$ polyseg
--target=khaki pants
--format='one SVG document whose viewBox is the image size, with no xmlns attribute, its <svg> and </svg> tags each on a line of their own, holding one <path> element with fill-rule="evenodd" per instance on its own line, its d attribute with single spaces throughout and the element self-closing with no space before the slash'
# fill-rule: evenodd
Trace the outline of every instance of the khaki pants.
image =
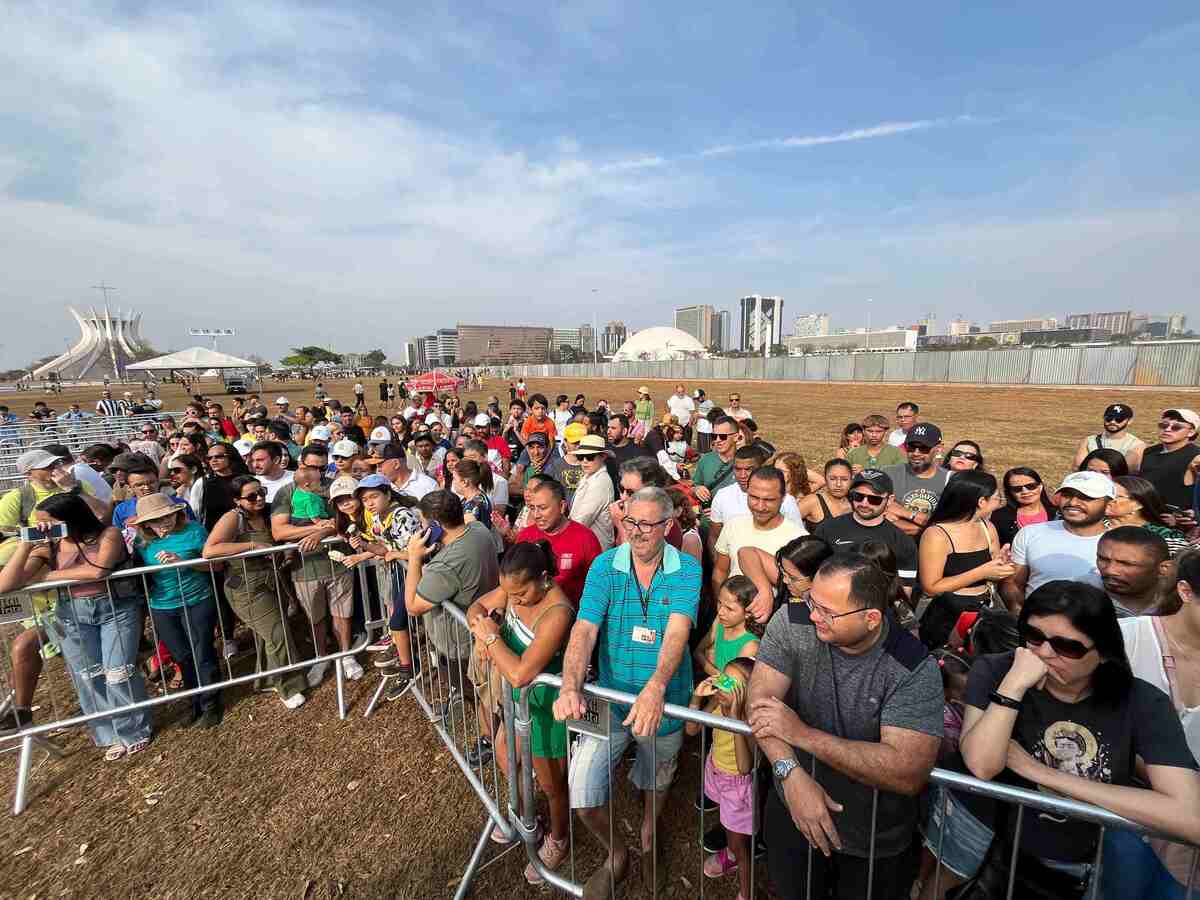
<svg viewBox="0 0 1200 900">
<path fill-rule="evenodd" d="M 227 588 L 227 597 L 235 615 L 245 623 L 256 636 L 259 670 L 279 668 L 300 661 L 294 638 L 287 623 L 281 615 L 278 601 L 273 594 L 265 591 L 251 593 Z M 301 670 L 296 670 L 267 680 L 285 697 L 305 690 L 307 684 Z"/>
</svg>

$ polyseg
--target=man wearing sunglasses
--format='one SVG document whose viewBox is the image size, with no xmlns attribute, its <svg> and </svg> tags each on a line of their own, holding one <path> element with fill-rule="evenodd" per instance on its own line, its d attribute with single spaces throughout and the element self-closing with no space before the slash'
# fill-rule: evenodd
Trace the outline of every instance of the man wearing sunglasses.
<svg viewBox="0 0 1200 900">
<path fill-rule="evenodd" d="M 891 478 L 883 471 L 869 468 L 861 471 L 851 479 L 848 496 L 851 506 L 851 514 L 824 518 L 814 529 L 813 534 L 821 538 L 836 552 L 856 551 L 867 541 L 883 542 L 891 548 L 897 560 L 898 575 L 906 591 L 911 592 L 917 573 L 917 544 L 912 538 L 887 519 L 886 510 L 894 498 L 894 488 Z"/>
<path fill-rule="evenodd" d="M 916 829 L 920 795 L 935 763 L 942 736 L 943 688 L 937 664 L 916 638 L 894 624 L 886 613 L 892 593 L 891 579 L 862 554 L 839 552 L 823 563 L 802 603 L 788 603 L 773 616 L 761 641 L 748 693 L 749 722 L 758 746 L 771 763 L 775 789 L 769 792 L 763 822 L 771 881 L 783 900 L 832 896 L 831 882 L 837 882 L 836 897 L 906 898 L 918 866 L 920 844 Z"/>
<path fill-rule="evenodd" d="M 713 497 L 720 489 L 734 481 L 734 458 L 737 448 L 736 437 L 739 432 L 737 420 L 727 415 L 717 418 L 713 424 L 712 441 L 712 450 L 702 455 L 698 461 L 693 476 L 693 484 L 696 495 L 706 507 L 710 505 Z"/>
<path fill-rule="evenodd" d="M 894 484 L 894 499 L 887 505 L 886 514 L 888 520 L 913 538 L 919 535 L 936 507 L 951 474 L 949 470 L 936 465 L 935 460 L 942 443 L 942 434 L 937 425 L 921 422 L 910 429 L 906 439 L 907 459 L 905 463 L 883 468 Z"/>
<path fill-rule="evenodd" d="M 1133 407 L 1122 403 L 1110 404 L 1104 411 L 1102 431 L 1088 436 L 1081 440 L 1075 456 L 1074 468 L 1079 469 L 1088 454 L 1098 449 L 1111 449 L 1124 455 L 1128 460 L 1132 458 L 1135 450 L 1140 452 L 1146 448 L 1146 443 L 1127 429 L 1134 415 Z"/>
<path fill-rule="evenodd" d="M 1200 453 L 1196 440 L 1200 427 L 1200 414 L 1188 408 L 1176 408 L 1163 411 L 1159 423 L 1159 443 L 1133 452 L 1130 459 L 1130 468 L 1152 483 L 1166 503 L 1185 513 L 1183 527 L 1188 527 L 1194 523 L 1190 514 L 1192 510 L 1195 476 L 1189 465 Z"/>
<path fill-rule="evenodd" d="M 1081 581 L 1098 588 L 1103 585 L 1096 563 L 1098 544 L 1106 529 L 1105 517 L 1108 500 L 1115 498 L 1115 487 L 1108 476 L 1092 471 L 1069 473 L 1056 493 L 1060 519 L 1021 528 L 1011 546 L 1012 561 L 1016 568 L 1012 576 L 1000 583 L 1000 591 L 1011 612 L 1019 613 L 1026 597 L 1043 584 L 1057 580 Z"/>
</svg>

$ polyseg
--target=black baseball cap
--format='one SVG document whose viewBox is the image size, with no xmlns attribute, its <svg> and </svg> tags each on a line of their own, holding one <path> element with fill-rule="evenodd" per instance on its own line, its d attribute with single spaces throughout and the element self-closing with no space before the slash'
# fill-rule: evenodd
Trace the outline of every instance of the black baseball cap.
<svg viewBox="0 0 1200 900">
<path fill-rule="evenodd" d="M 894 494 L 894 485 L 890 476 L 881 470 L 875 469 L 864 469 L 852 478 L 851 489 L 859 485 L 865 484 L 871 487 L 880 494 Z"/>
<path fill-rule="evenodd" d="M 942 442 L 942 434 L 938 426 L 931 423 L 919 423 L 909 430 L 906 436 L 905 443 L 910 444 L 914 443 L 932 448 L 936 446 Z"/>
<path fill-rule="evenodd" d="M 1133 409 L 1128 404 L 1110 404 L 1105 410 L 1103 416 L 1104 420 L 1125 420 L 1132 419 L 1133 415 Z"/>
<path fill-rule="evenodd" d="M 548 446 L 548 437 L 542 432 L 535 432 L 530 434 L 526 440 L 526 445 L 533 444 L 539 444 L 543 446 Z"/>
<path fill-rule="evenodd" d="M 367 460 L 370 464 L 377 464 L 386 460 L 401 459 L 406 459 L 406 454 L 401 444 L 392 442 L 378 447 Z"/>
</svg>

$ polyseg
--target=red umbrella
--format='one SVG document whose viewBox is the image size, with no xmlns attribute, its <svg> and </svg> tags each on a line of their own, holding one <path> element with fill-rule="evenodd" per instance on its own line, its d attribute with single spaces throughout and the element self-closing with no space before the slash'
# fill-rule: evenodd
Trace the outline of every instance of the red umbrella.
<svg viewBox="0 0 1200 900">
<path fill-rule="evenodd" d="M 436 392 L 457 390 L 464 380 L 440 371 L 434 370 L 417 376 L 405 383 L 410 392 Z"/>
</svg>

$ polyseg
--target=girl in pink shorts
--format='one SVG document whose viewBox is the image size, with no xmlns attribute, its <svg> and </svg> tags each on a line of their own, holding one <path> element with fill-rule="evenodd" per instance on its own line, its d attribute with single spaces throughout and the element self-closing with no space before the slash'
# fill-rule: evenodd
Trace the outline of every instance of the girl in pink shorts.
<svg viewBox="0 0 1200 900">
<path fill-rule="evenodd" d="M 714 728 L 711 747 L 704 769 L 704 791 L 709 798 L 719 804 L 719 819 L 727 834 L 727 848 L 706 858 L 703 868 L 704 875 L 715 879 L 737 870 L 739 882 L 738 900 L 749 900 L 751 895 L 750 876 L 750 858 L 754 828 L 754 752 L 749 737 Z M 720 675 L 711 676 L 697 685 L 689 706 L 726 717 L 746 721 L 746 692 L 755 660 L 750 657 L 739 657 L 726 664 Z M 686 727 L 688 735 L 697 733 L 702 726 L 689 722 Z"/>
</svg>

